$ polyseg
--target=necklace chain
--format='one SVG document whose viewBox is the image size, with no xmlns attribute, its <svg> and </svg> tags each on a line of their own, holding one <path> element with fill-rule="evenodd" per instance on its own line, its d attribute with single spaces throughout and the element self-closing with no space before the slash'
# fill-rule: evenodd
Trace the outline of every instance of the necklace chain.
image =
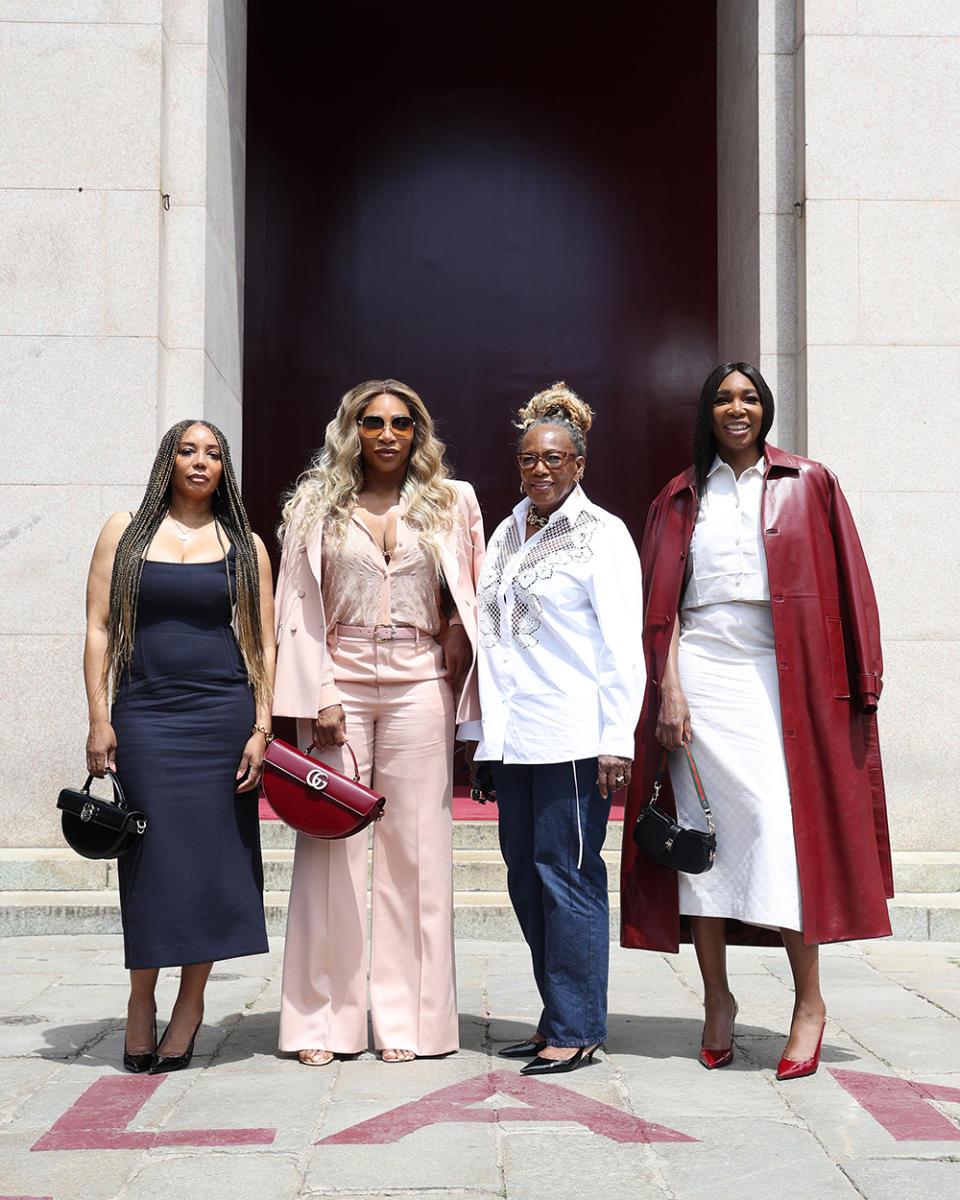
<svg viewBox="0 0 960 1200">
<path fill-rule="evenodd" d="M 541 514 L 531 505 L 527 512 L 526 519 L 526 525 L 536 528 L 542 529 L 548 524 L 549 518 L 549 514 Z"/>
<path fill-rule="evenodd" d="M 186 543 L 191 536 L 205 527 L 210 524 L 210 520 L 205 521 L 199 526 L 192 528 L 186 526 L 173 516 L 168 510 L 167 515 L 177 528 L 175 530 L 175 534 L 181 542 Z"/>
</svg>

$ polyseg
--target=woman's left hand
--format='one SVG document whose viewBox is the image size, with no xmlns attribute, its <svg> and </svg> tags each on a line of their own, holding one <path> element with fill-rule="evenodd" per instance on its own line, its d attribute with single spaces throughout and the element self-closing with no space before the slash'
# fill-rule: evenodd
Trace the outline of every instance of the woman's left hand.
<svg viewBox="0 0 960 1200">
<path fill-rule="evenodd" d="M 237 771 L 236 778 L 239 782 L 235 790 L 239 793 L 254 790 L 259 784 L 262 772 L 262 766 L 266 748 L 266 740 L 263 734 L 256 731 L 247 741 Z"/>
<path fill-rule="evenodd" d="M 632 763 L 630 759 L 606 755 L 600 755 L 598 759 L 598 769 L 597 786 L 604 800 L 615 791 L 628 787 L 631 779 Z"/>
<path fill-rule="evenodd" d="M 455 690 L 469 669 L 472 659 L 472 649 L 464 627 L 460 624 L 449 625 L 437 638 L 441 646 L 446 670 L 445 679 Z"/>
</svg>

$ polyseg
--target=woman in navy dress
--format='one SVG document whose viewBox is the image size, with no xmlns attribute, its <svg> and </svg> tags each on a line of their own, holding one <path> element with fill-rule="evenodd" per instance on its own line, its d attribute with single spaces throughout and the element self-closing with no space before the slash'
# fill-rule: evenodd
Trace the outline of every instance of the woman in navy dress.
<svg viewBox="0 0 960 1200">
<path fill-rule="evenodd" d="M 202 1019 L 204 988 L 214 960 L 266 952 L 257 795 L 262 763 L 269 735 L 274 656 L 271 567 L 262 541 L 249 529 L 224 436 L 208 423 L 188 420 L 171 427 L 161 442 L 143 500 L 136 513 L 115 513 L 105 524 L 94 551 L 88 582 L 84 670 L 90 717 L 86 768 L 97 777 L 115 768 L 130 806 L 146 813 L 149 824 L 140 846 L 118 861 L 126 965 L 131 975 L 124 1056 L 126 1070 L 160 1073 L 188 1066 Z M 181 966 L 180 990 L 163 1038 L 157 1043 L 155 989 L 160 967 Z"/>
</svg>

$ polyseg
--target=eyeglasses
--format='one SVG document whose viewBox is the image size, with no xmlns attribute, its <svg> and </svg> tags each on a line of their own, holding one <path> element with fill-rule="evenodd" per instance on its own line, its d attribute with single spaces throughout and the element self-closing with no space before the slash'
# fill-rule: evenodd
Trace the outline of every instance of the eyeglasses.
<svg viewBox="0 0 960 1200">
<path fill-rule="evenodd" d="M 415 425 L 414 419 L 409 416 L 398 416 L 386 419 L 380 416 L 371 415 L 359 417 L 358 422 L 361 435 L 370 438 L 376 438 L 382 435 L 386 428 L 390 428 L 392 432 L 397 438 L 404 439 L 412 437 Z"/>
<path fill-rule="evenodd" d="M 567 459 L 576 458 L 576 454 L 571 452 L 551 451 L 545 454 L 538 454 L 530 452 L 519 453 L 515 455 L 515 459 L 521 471 L 529 471 L 534 469 L 539 462 L 543 462 L 544 466 L 549 470 L 559 469 Z"/>
</svg>

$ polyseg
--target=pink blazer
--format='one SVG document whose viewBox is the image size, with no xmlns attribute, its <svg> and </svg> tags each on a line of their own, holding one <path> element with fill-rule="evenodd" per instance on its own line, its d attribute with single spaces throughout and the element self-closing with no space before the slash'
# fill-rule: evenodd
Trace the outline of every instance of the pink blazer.
<svg viewBox="0 0 960 1200">
<path fill-rule="evenodd" d="M 322 525 L 318 522 L 311 532 L 306 545 L 296 544 L 296 538 L 286 538 L 278 575 L 275 607 L 277 654 L 273 709 L 274 715 L 313 718 L 320 709 L 340 702 L 327 649 L 327 629 L 320 585 L 322 574 Z M 452 480 L 458 494 L 458 519 L 455 529 L 441 542 L 441 565 L 446 583 L 468 636 L 476 662 L 477 636 L 476 585 L 485 552 L 482 518 L 475 492 L 469 483 Z M 472 667 L 458 702 L 457 721 L 477 720 L 480 714 L 475 672 Z"/>
</svg>

